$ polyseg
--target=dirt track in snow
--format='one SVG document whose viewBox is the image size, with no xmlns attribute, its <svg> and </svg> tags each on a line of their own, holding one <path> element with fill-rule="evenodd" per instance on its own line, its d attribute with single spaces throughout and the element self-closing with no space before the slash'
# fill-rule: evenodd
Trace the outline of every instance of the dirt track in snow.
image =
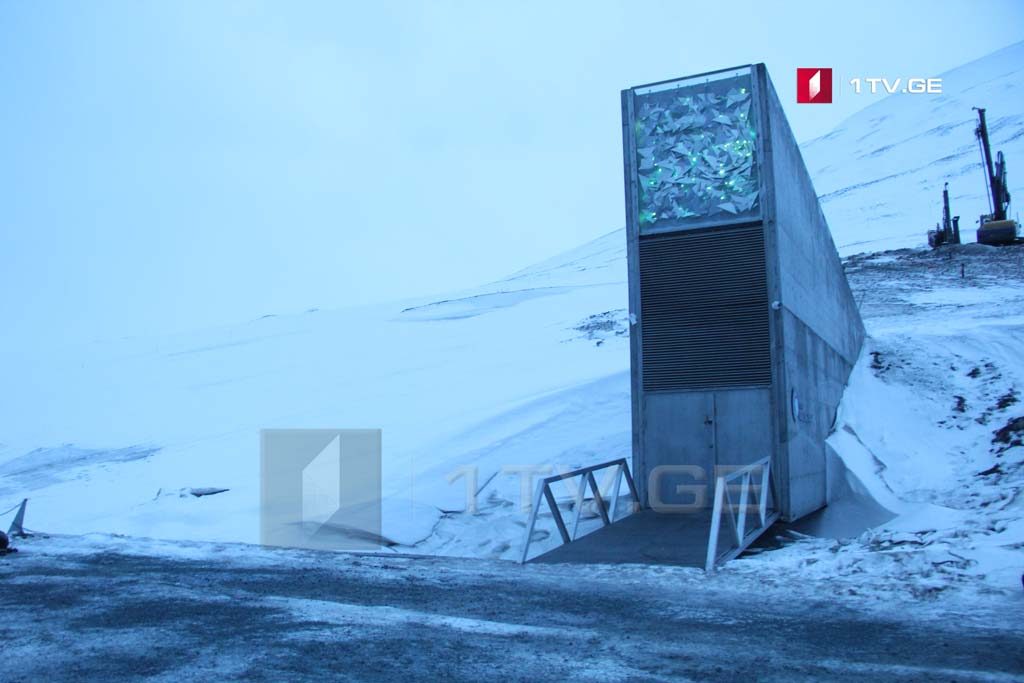
<svg viewBox="0 0 1024 683">
<path fill-rule="evenodd" d="M 1024 672 L 1024 632 L 995 628 L 976 616 L 943 615 L 923 606 L 918 619 L 913 603 L 868 612 L 832 599 L 782 598 L 694 572 L 635 567 L 616 569 L 550 565 L 521 567 L 508 562 L 343 555 L 251 549 L 222 555 L 211 546 L 208 559 L 180 559 L 120 554 L 100 549 L 61 554 L 62 538 L 27 542 L 22 553 L 0 559 L 0 639 L 5 645 L 1 678 L 6 681 L 149 680 L 387 680 L 422 681 L 607 680 L 623 681 L 850 680 L 1013 680 Z"/>
</svg>

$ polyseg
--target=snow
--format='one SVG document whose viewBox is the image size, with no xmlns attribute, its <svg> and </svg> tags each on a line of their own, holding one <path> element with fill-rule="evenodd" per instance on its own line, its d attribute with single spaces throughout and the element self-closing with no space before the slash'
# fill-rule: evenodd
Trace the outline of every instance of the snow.
<svg viewBox="0 0 1024 683">
<path fill-rule="evenodd" d="M 18 390 L 0 395 L 5 420 L 0 458 L 0 502 L 30 497 L 29 527 L 64 533 L 101 532 L 197 540 L 257 542 L 258 538 L 258 431 L 264 428 L 383 428 L 384 442 L 384 535 L 403 546 L 414 546 L 430 535 L 444 511 L 466 509 L 465 482 L 447 479 L 467 467 L 476 472 L 483 509 L 510 507 L 518 517 L 521 467 L 571 467 L 629 454 L 628 342 L 616 329 L 623 329 L 626 304 L 624 274 L 615 282 L 600 262 L 592 275 L 583 261 L 566 274 L 558 263 L 440 301 L 414 301 L 376 307 L 272 316 L 235 326 L 158 339 L 128 339 L 34 355 L 29 349 L 9 367 L 8 380 Z M 624 253 L 619 234 L 612 234 L 585 253 Z M 212 487 L 231 489 L 215 496 L 181 498 L 175 491 Z M 607 311 L 607 324 L 587 328 L 589 316 Z M 486 533 L 465 541 L 481 554 Z M 494 538 L 489 546 L 509 549 L 509 538 Z"/>
<path fill-rule="evenodd" d="M 818 534 L 840 536 L 839 540 L 802 539 L 782 550 L 758 555 L 757 564 L 779 570 L 785 565 L 841 582 L 854 578 L 858 584 L 902 584 L 919 596 L 954 589 L 966 594 L 1019 593 L 1024 569 L 1022 499 L 1024 488 L 1024 447 L 1001 448 L 994 433 L 1022 413 L 1019 394 L 1024 384 L 1024 319 L 1004 312 L 1020 310 L 1024 302 L 1024 275 L 1017 270 L 1018 250 L 953 249 L 942 252 L 912 250 L 852 258 L 847 267 L 854 292 L 885 292 L 864 298 L 863 312 L 870 337 L 850 379 L 829 444 L 839 458 L 837 477 L 847 480 L 847 494 L 822 515 L 826 518 L 841 509 L 847 517 L 810 524 Z M 830 534 L 829 527 L 859 513 L 867 518 L 859 530 L 846 528 L 844 534 Z M 960 278 L 962 263 L 970 277 Z M 999 472 L 983 475 L 998 464 Z"/>
<path fill-rule="evenodd" d="M 161 338 L 130 338 L 70 347 L 52 340 L 4 357 L 5 390 L 0 393 L 0 510 L 30 497 L 25 526 L 61 534 L 119 534 L 138 539 L 185 539 L 199 553 L 258 540 L 260 428 L 382 428 L 384 445 L 383 533 L 399 552 L 511 559 L 518 557 L 526 515 L 522 474 L 543 475 L 631 455 L 625 236 L 619 231 L 470 292 L 370 307 L 269 314 L 256 320 Z M 1024 105 L 1019 84 L 1024 42 L 944 75 L 945 95 L 938 101 L 896 95 L 873 105 L 805 149 L 836 242 L 849 259 L 851 281 L 871 336 L 850 381 L 830 448 L 836 504 L 818 520 L 817 538 L 788 537 L 783 547 L 732 563 L 723 573 L 783 584 L 794 572 L 828 581 L 837 591 L 1004 594 L 1020 588 L 1024 538 L 1020 445 L 993 445 L 993 432 L 1021 413 L 1019 401 L 999 405 L 1024 390 L 1024 277 L 1018 252 L 967 246 L 938 253 L 908 250 L 867 256 L 860 252 L 921 243 L 937 215 L 942 179 L 952 179 L 954 211 L 969 220 L 985 209 L 980 167 L 973 162 L 972 104 L 988 104 L 994 147 L 1024 160 Z M 475 513 L 466 496 L 466 480 L 478 485 Z M 199 498 L 180 492 L 208 488 L 229 490 Z M 1000 473 L 980 475 L 998 463 Z"/>
<path fill-rule="evenodd" d="M 1002 606 L 922 601 L 905 594 L 872 601 L 855 594 L 829 594 L 829 579 L 774 582 L 780 574 L 706 574 L 696 569 L 654 566 L 519 565 L 491 560 L 342 554 L 97 536 L 28 538 L 21 553 L 0 563 L 5 589 L 0 596 L 11 630 L 4 651 L 18 664 L 12 671 L 15 680 L 50 680 L 75 675 L 106 680 L 140 677 L 168 681 L 225 679 L 322 680 L 327 672 L 359 679 L 474 680 L 488 679 L 631 680 L 735 680 L 749 678 L 775 680 L 889 680 L 893 679 L 1018 680 L 1020 629 L 1016 611 Z"/>
<path fill-rule="evenodd" d="M 912 303 L 920 305 L 949 306 L 957 306 L 986 303 L 990 301 L 1011 300 L 1020 297 L 1021 293 L 1019 288 L 995 286 L 993 287 L 977 288 L 953 287 L 939 288 L 926 291 L 915 292 L 909 299 Z"/>
<path fill-rule="evenodd" d="M 802 151 L 841 255 L 926 245 L 926 232 L 941 220 L 943 182 L 949 182 L 951 213 L 961 217 L 960 227 L 963 240 L 974 242 L 978 216 L 989 213 L 987 188 L 978 145 L 974 136 L 978 114 L 971 107 L 985 107 L 992 151 L 1003 151 L 1008 161 L 1011 196 L 1024 196 L 1023 175 L 1015 171 L 1024 161 L 1024 43 L 1019 43 L 940 75 L 944 87 L 942 96 L 898 94 L 883 99 L 846 119 L 830 133 L 803 146 Z"/>
<path fill-rule="evenodd" d="M 386 605 L 361 605 L 313 599 L 271 598 L 266 601 L 267 606 L 286 608 L 295 619 L 337 626 L 354 626 L 372 621 L 377 623 L 383 628 L 399 628 L 412 624 L 440 627 L 453 631 L 502 636 L 520 636 L 529 635 L 556 638 L 584 637 L 598 634 L 583 632 L 566 633 L 565 627 L 553 628 L 434 614 L 430 612 L 396 608 Z"/>
</svg>

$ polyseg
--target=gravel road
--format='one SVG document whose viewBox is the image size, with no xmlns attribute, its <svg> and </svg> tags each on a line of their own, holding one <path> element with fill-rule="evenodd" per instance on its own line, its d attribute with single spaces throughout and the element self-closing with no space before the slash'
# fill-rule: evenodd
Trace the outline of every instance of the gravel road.
<svg viewBox="0 0 1024 683">
<path fill-rule="evenodd" d="M 642 681 L 947 680 L 1021 680 L 1024 676 L 1024 631 L 995 626 L 977 613 L 955 613 L 915 602 L 867 609 L 837 599 L 813 599 L 813 591 L 759 591 L 748 582 L 741 586 L 691 570 L 644 567 L 521 566 L 498 561 L 344 555 L 226 546 L 194 547 L 175 556 L 75 546 L 68 538 L 29 541 L 18 554 L 0 558 L 0 639 L 4 644 L 0 681 L 150 680 L 558 681 L 587 680 Z"/>
</svg>

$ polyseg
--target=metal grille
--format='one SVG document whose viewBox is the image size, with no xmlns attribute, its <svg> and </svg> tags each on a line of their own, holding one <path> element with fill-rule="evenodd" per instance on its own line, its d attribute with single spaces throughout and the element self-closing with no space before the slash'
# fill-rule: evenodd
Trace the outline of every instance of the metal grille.
<svg viewBox="0 0 1024 683">
<path fill-rule="evenodd" d="M 642 364 L 644 391 L 660 391 L 770 385 L 771 379 L 769 317 L 762 227 L 757 226 L 698 231 L 640 238 L 640 261 Z"/>
</svg>

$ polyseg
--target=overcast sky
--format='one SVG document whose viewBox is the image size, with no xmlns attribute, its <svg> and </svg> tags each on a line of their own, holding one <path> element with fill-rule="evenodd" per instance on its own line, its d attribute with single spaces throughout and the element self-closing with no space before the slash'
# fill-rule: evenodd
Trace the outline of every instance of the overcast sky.
<svg viewBox="0 0 1024 683">
<path fill-rule="evenodd" d="M 623 225 L 619 91 L 624 87 L 744 63 L 765 61 L 800 141 L 823 134 L 873 98 L 842 91 L 833 105 L 795 105 L 795 70 L 799 66 L 832 66 L 840 83 L 854 76 L 929 77 L 1022 39 L 1024 2 L 814 2 L 443 2 L 19 2 L 0 0 L 0 319 L 3 349 L 58 339 L 76 340 L 154 334 L 318 307 L 331 308 L 449 291 L 491 280 Z"/>
</svg>

